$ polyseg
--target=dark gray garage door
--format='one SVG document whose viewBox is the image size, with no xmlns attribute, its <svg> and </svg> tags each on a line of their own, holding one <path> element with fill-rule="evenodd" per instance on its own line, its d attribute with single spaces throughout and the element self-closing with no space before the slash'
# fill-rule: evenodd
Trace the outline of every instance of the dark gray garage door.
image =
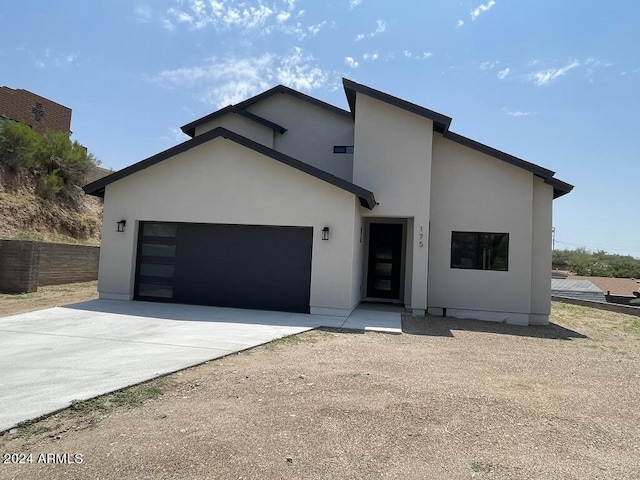
<svg viewBox="0 0 640 480">
<path fill-rule="evenodd" d="M 287 227 L 142 222 L 139 231 L 135 294 L 135 299 L 242 308 L 309 313 L 313 230 L 309 227 Z"/>
</svg>

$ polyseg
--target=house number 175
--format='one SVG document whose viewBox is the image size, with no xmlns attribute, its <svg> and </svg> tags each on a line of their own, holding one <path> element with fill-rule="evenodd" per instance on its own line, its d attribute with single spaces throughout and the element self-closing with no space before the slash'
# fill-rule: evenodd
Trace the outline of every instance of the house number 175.
<svg viewBox="0 0 640 480">
<path fill-rule="evenodd" d="M 419 239 L 418 244 L 421 249 L 424 245 L 424 241 L 423 240 L 424 236 L 423 232 L 423 228 L 424 227 L 420 226 L 420 231 L 418 241 Z"/>
</svg>

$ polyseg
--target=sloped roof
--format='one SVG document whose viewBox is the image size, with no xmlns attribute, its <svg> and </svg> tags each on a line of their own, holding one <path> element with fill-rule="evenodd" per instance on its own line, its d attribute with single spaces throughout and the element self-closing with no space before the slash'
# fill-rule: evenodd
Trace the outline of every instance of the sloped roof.
<svg viewBox="0 0 640 480">
<path fill-rule="evenodd" d="M 433 130 L 443 135 L 443 137 L 470 148 L 528 171 L 541 178 L 554 189 L 554 199 L 571 192 L 573 186 L 554 177 L 555 172 L 547 169 L 458 134 L 449 130 L 452 119 L 442 114 L 401 99 L 347 79 L 343 78 L 344 89 L 354 118 L 356 109 L 356 94 L 359 93 L 400 108 L 433 121 Z"/>
<path fill-rule="evenodd" d="M 171 148 L 86 185 L 83 188 L 86 193 L 96 196 L 103 197 L 106 186 L 110 184 L 198 146 L 216 138 L 221 137 L 241 145 L 335 186 L 356 195 L 359 199 L 362 206 L 372 210 L 376 204 L 375 198 L 372 192 L 303 162 L 221 127 L 214 129 Z"/>
<path fill-rule="evenodd" d="M 235 105 L 230 105 L 219 110 L 200 118 L 181 127 L 181 130 L 186 134 L 193 138 L 197 127 L 213 120 L 221 117 L 230 113 L 237 114 L 255 122 L 265 126 L 273 130 L 283 134 L 288 130 L 282 126 L 268 120 L 245 110 Z"/>
<path fill-rule="evenodd" d="M 345 92 L 351 111 L 352 117 L 355 118 L 356 106 L 356 93 L 360 93 L 400 108 L 433 121 L 435 130 L 441 133 L 447 131 L 452 120 L 451 118 L 439 113 L 383 92 L 352 81 L 343 77 L 343 84 Z"/>
<path fill-rule="evenodd" d="M 187 124 L 181 127 L 182 131 L 193 138 L 195 135 L 195 129 L 199 126 L 229 113 L 233 113 L 238 114 L 269 127 L 282 134 L 286 133 L 286 128 L 245 110 L 252 105 L 272 96 L 278 94 L 287 94 L 347 118 L 351 118 L 351 114 L 347 111 L 315 98 L 282 85 L 278 85 L 270 89 L 246 100 L 234 105 L 230 105 Z"/>
</svg>

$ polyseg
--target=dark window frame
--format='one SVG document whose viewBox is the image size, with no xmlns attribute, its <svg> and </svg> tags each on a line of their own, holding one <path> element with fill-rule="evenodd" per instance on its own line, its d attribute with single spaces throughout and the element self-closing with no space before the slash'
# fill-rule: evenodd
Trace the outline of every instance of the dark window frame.
<svg viewBox="0 0 640 480">
<path fill-rule="evenodd" d="M 510 234 L 507 232 L 481 232 L 459 231 L 452 231 L 451 236 L 450 268 L 455 269 L 491 271 L 509 271 L 509 252 Z M 463 256 L 464 248 L 471 251 L 471 255 Z M 460 261 L 464 258 L 473 262 L 470 264 L 464 264 Z M 506 246 L 500 245 L 506 242 Z M 471 239 L 474 234 L 475 240 Z M 462 244 L 466 242 L 466 247 Z"/>
<path fill-rule="evenodd" d="M 354 152 L 354 146 L 352 145 L 337 145 L 333 147 L 333 153 L 336 154 L 353 154 Z"/>
</svg>

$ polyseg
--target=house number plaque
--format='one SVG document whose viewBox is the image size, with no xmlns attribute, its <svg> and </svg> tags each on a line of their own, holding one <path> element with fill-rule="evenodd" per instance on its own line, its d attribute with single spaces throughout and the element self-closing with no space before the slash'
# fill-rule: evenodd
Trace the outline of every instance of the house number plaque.
<svg viewBox="0 0 640 480">
<path fill-rule="evenodd" d="M 423 239 L 424 237 L 423 230 L 423 226 L 420 226 L 419 240 L 418 244 L 421 249 L 424 245 Z"/>
</svg>

